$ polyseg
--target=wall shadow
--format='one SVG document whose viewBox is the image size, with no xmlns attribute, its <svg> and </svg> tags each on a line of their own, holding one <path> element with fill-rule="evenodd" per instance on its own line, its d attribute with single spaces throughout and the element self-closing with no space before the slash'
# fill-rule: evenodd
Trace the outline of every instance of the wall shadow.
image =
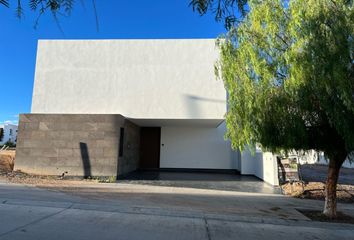
<svg viewBox="0 0 354 240">
<path fill-rule="evenodd" d="M 279 184 L 287 182 L 286 181 L 286 171 L 284 166 L 281 161 L 281 158 L 277 156 L 277 162 L 278 166 L 281 170 L 281 176 L 279 178 Z M 277 171 L 279 172 L 279 170 L 277 167 Z"/>
<path fill-rule="evenodd" d="M 188 111 L 189 117 L 197 118 L 201 118 L 202 117 L 201 114 L 200 104 L 203 102 L 208 102 L 212 104 L 225 104 L 225 100 L 219 99 L 215 99 L 202 97 L 194 95 L 188 94 L 184 94 L 185 103 L 187 107 Z M 210 105 L 210 107 L 213 107 L 213 105 Z M 225 106 L 225 110 L 226 112 L 226 108 Z"/>
<path fill-rule="evenodd" d="M 91 177 L 91 165 L 88 150 L 87 144 L 82 142 L 80 142 L 80 148 L 82 163 L 83 163 L 84 177 L 85 178 Z"/>
</svg>

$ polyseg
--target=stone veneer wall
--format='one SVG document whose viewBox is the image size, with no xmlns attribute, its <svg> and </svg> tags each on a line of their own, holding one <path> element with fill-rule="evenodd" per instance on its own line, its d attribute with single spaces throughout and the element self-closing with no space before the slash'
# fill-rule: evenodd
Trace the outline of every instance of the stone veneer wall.
<svg viewBox="0 0 354 240">
<path fill-rule="evenodd" d="M 134 170 L 138 167 L 139 145 L 139 127 L 135 125 L 120 115 L 78 114 L 21 114 L 20 116 L 16 156 L 15 169 L 34 174 L 47 175 L 60 175 L 65 172 L 70 176 L 115 176 Z M 124 145 L 125 149 L 123 157 L 119 159 L 118 155 L 119 151 L 119 136 L 121 127 L 126 127 L 125 134 Z"/>
<path fill-rule="evenodd" d="M 139 127 L 133 123 L 128 120 L 126 120 L 124 126 L 125 130 L 123 142 L 123 156 L 119 157 L 118 166 L 118 175 L 124 175 L 131 172 L 136 170 L 139 168 L 140 152 L 140 127 Z"/>
</svg>

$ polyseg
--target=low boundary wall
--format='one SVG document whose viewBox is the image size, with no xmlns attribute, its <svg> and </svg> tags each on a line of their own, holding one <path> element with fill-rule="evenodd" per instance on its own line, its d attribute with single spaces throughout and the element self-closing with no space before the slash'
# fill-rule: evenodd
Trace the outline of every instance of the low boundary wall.
<svg viewBox="0 0 354 240">
<path fill-rule="evenodd" d="M 20 114 L 15 165 L 15 170 L 20 170 L 27 173 L 43 175 L 62 175 L 86 177 L 91 176 L 103 176 L 107 177 L 120 175 L 137 169 L 139 158 L 139 127 L 123 117 L 122 115 L 78 114 Z M 121 127 L 125 129 L 124 134 L 123 155 L 119 156 L 119 145 Z"/>
</svg>

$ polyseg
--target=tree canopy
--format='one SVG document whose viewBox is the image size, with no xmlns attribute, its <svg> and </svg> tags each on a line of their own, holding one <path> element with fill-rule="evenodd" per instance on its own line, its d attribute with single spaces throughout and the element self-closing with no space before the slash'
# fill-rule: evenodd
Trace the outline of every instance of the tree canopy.
<svg viewBox="0 0 354 240">
<path fill-rule="evenodd" d="M 39 21 L 43 14 L 50 12 L 52 15 L 59 29 L 63 32 L 60 26 L 59 18 L 65 16 L 69 16 L 74 7 L 75 0 L 15 0 L 0 0 L 0 5 L 3 5 L 5 7 L 10 8 L 14 6 L 15 10 L 15 13 L 18 18 L 22 18 L 24 14 L 24 4 L 28 5 L 31 11 L 37 14 L 37 18 L 34 25 L 35 29 L 38 25 Z M 98 22 L 96 7 L 96 0 L 92 0 L 92 4 L 96 19 L 96 26 L 97 30 L 99 29 Z M 81 4 L 83 5 L 85 4 L 83 0 L 80 0 Z"/>
<path fill-rule="evenodd" d="M 263 147 L 274 151 L 278 149 L 293 150 L 303 150 L 314 149 L 325 152 L 330 159 L 330 167 L 338 171 L 345 159 L 354 149 L 354 20 L 353 1 L 343 0 L 295 0 L 291 1 L 271 0 L 258 1 L 251 0 L 248 5 L 250 10 L 244 20 L 236 28 L 232 28 L 219 42 L 221 58 L 217 65 L 217 72 L 224 81 L 229 97 L 229 106 L 226 118 L 227 128 L 227 136 L 231 141 L 234 148 L 243 149 L 245 145 L 260 143 Z"/>
<path fill-rule="evenodd" d="M 228 136 L 232 139 L 233 147 L 240 148 L 253 142 L 260 142 L 263 146 L 274 150 L 279 147 L 286 149 L 317 149 L 329 153 L 334 146 L 332 142 L 340 141 L 347 151 L 354 149 L 354 89 L 353 44 L 354 14 L 352 5 L 343 0 L 338 2 L 313 0 L 307 1 L 291 1 L 289 7 L 281 1 L 250 1 L 250 6 L 252 10 L 243 23 L 236 29 L 231 30 L 220 43 L 221 51 L 221 60 L 217 66 L 221 72 L 221 76 L 229 93 L 229 109 L 227 119 L 229 129 Z"/>
<path fill-rule="evenodd" d="M 239 23 L 241 18 L 246 15 L 247 11 L 247 4 L 248 0 L 190 0 L 190 6 L 192 6 L 193 10 L 198 12 L 201 15 L 203 15 L 210 11 L 215 14 L 215 20 L 219 22 L 223 20 L 225 25 L 226 29 L 230 29 Z"/>
</svg>

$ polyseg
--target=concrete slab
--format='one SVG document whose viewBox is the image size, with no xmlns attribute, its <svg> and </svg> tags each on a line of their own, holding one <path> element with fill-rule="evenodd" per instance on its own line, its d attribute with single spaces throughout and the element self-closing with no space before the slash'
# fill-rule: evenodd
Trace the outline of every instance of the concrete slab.
<svg viewBox="0 0 354 240">
<path fill-rule="evenodd" d="M 17 240 L 26 239 L 103 239 L 251 239 L 333 239 L 351 239 L 354 234 L 354 225 L 315 222 L 311 221 L 297 211 L 300 206 L 314 209 L 323 207 L 321 201 L 295 199 L 276 194 L 264 194 L 187 188 L 126 184 L 101 184 L 73 185 L 69 189 L 62 186 L 59 191 L 52 191 L 19 185 L 5 184 L 0 184 L 0 240 L 5 239 Z M 354 206 L 350 204 L 339 204 L 338 209 L 347 211 L 354 211 Z"/>
<path fill-rule="evenodd" d="M 190 172 L 150 171 L 136 171 L 118 180 L 118 183 L 124 183 L 141 184 L 159 186 L 185 187 L 189 188 L 208 189 L 231 191 L 245 192 L 279 194 L 281 193 L 280 188 L 272 186 L 253 176 L 245 176 L 235 173 L 222 173 Z"/>
<path fill-rule="evenodd" d="M 27 239 L 120 239 L 229 239 L 272 239 L 276 238 L 297 239 L 352 239 L 354 232 L 354 227 L 340 225 L 337 227 L 330 227 L 325 223 L 310 225 L 310 222 L 305 223 L 282 223 L 278 221 L 265 223 L 259 222 L 242 221 L 239 219 L 221 219 L 199 216 L 174 216 L 166 213 L 158 215 L 153 214 L 139 213 L 104 212 L 105 211 L 65 208 L 61 209 L 36 206 L 13 206 L 5 204 L 6 208 L 0 208 L 0 212 L 1 216 L 16 216 L 11 218 L 7 218 L 6 223 L 1 223 L 0 239 L 18 240 Z M 22 216 L 26 216 L 34 212 L 43 214 L 27 221 L 22 221 Z"/>
<path fill-rule="evenodd" d="M 308 240 L 319 239 L 323 240 L 336 239 L 346 239 L 350 240 L 353 239 L 353 229 L 349 230 L 350 229 L 345 230 L 318 228 L 307 226 L 297 227 L 299 226 L 287 226 L 271 224 L 259 224 L 240 222 L 217 221 L 211 220 L 207 221 L 210 234 L 210 239 L 226 240 L 229 239 L 260 239 L 264 240 L 271 239 L 303 240 L 308 239 Z"/>
<path fill-rule="evenodd" d="M 50 216 L 52 216 L 58 213 L 63 210 L 60 208 L 38 207 L 25 206 L 13 205 L 0 204 L 0 214 L 1 218 L 0 225 L 0 238 L 5 235 L 13 231 L 16 231 L 18 227 L 22 226 L 26 226 L 37 222 L 42 220 Z"/>
<path fill-rule="evenodd" d="M 89 211 L 72 209 L 68 209 L 60 213 L 49 218 L 38 221 L 32 224 L 28 224 L 6 234 L 0 235 L 0 239 L 18 240 L 22 239 L 26 240 L 31 239 L 44 240 L 51 239 L 55 240 L 70 239 L 82 240 L 93 239 L 125 239 L 129 240 L 140 239 L 198 239 L 208 239 L 203 219 L 189 218 L 180 218 L 164 216 L 158 216 L 131 214 L 102 212 L 98 211 Z M 14 212 L 22 212 L 20 210 Z"/>
</svg>

